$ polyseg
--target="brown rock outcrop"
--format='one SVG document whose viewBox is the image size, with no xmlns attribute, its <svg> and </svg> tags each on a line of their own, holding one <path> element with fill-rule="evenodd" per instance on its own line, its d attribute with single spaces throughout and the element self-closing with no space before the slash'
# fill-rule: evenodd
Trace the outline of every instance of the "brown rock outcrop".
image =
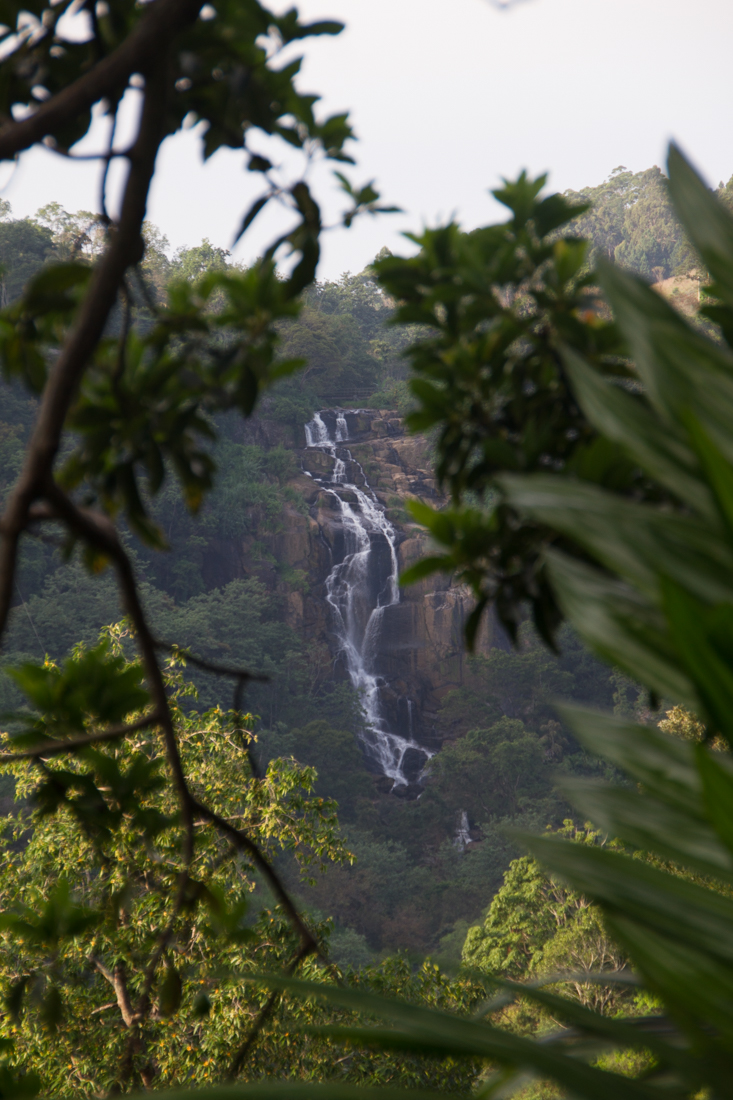
<svg viewBox="0 0 733 1100">
<path fill-rule="evenodd" d="M 379 673 L 384 679 L 383 704 L 391 725 L 432 748 L 439 746 L 442 732 L 436 727 L 436 713 L 445 694 L 463 682 L 465 654 L 462 629 L 472 606 L 468 592 L 440 574 L 402 590 L 399 605 L 386 608 L 380 638 Z M 341 532 L 338 502 L 308 475 L 329 476 L 334 460 L 322 451 L 304 448 L 299 455 L 301 470 L 289 483 L 304 505 L 291 504 L 284 510 L 280 531 L 264 539 L 268 552 L 277 564 L 268 577 L 256 570 L 268 584 L 274 582 L 283 593 L 287 621 L 314 646 L 337 657 L 331 609 L 326 600 L 325 584 Z M 396 531 L 400 570 L 429 551 L 427 532 L 412 521 L 406 506 L 412 498 L 439 503 L 427 440 L 406 434 L 402 419 L 392 411 L 348 413 L 349 431 L 348 447 L 355 461 L 347 479 L 361 485 L 358 463 Z M 335 659 L 336 675 L 346 675 Z"/>
</svg>

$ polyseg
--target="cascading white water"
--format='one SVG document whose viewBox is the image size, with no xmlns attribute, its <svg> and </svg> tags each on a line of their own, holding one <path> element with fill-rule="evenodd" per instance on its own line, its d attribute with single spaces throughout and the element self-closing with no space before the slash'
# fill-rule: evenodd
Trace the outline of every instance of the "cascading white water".
<svg viewBox="0 0 733 1100">
<path fill-rule="evenodd" d="M 453 842 L 455 847 L 462 853 L 472 841 L 470 835 L 468 814 L 464 811 L 457 812 L 457 826 Z"/>
<path fill-rule="evenodd" d="M 406 753 L 411 750 L 423 757 L 423 767 L 432 754 L 412 739 L 412 728 L 408 739 L 387 728 L 380 701 L 381 681 L 375 670 L 385 609 L 399 603 L 398 567 L 395 531 L 368 484 L 362 468 L 342 444 L 350 438 L 345 414 L 337 409 L 333 439 L 320 413 L 316 413 L 305 429 L 307 447 L 321 450 L 332 457 L 334 464 L 330 479 L 311 474 L 337 502 L 341 517 L 344 546 L 326 581 L 326 598 L 333 611 L 335 631 L 351 682 L 361 696 L 366 718 L 363 747 L 372 764 L 399 786 L 409 783 L 404 771 Z M 348 480 L 347 463 L 358 469 L 363 488 Z M 412 727 L 412 706 L 409 702 L 409 723 Z"/>
<path fill-rule="evenodd" d="M 330 446 L 327 428 L 321 417 L 320 413 L 316 413 L 312 420 L 305 425 L 305 431 L 307 446 L 312 447 Z"/>
<path fill-rule="evenodd" d="M 342 414 L 338 414 L 336 420 L 335 442 L 342 442 L 349 439 L 348 431 L 348 427 L 346 419 Z"/>
</svg>

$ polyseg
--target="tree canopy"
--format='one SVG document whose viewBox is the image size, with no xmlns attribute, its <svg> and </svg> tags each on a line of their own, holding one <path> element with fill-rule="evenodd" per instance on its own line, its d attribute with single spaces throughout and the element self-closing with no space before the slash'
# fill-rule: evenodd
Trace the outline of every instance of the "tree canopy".
<svg viewBox="0 0 733 1100">
<path fill-rule="evenodd" d="M 466 234 L 453 224 L 424 232 L 415 257 L 382 256 L 371 271 L 329 287 L 315 284 L 322 216 L 303 172 L 290 178 L 249 144 L 257 133 L 313 159 L 349 164 L 347 117 L 321 118 L 295 82 L 300 62 L 281 63 L 286 45 L 341 26 L 268 11 L 255 0 L 223 0 L 215 9 L 188 0 L 116 1 L 89 9 L 41 3 L 5 5 L 0 90 L 0 157 L 11 158 L 39 142 L 67 157 L 90 128 L 93 108 L 110 123 L 96 215 L 47 208 L 36 221 L 2 223 L 25 268 L 7 274 L 0 328 L 0 362 L 5 378 L 34 395 L 0 439 L 9 457 L 0 527 L 0 631 L 17 597 L 20 544 L 55 539 L 70 565 L 51 577 L 44 618 L 27 615 L 30 626 L 78 643 L 71 655 L 20 661 L 12 676 L 24 702 L 12 712 L 1 758 L 20 801 L 3 834 L 3 1093 L 125 1090 L 250 1076 L 286 1079 L 272 1090 L 288 1097 L 307 1083 L 353 1097 L 352 1085 L 392 1083 L 466 1093 L 482 1072 L 482 1096 L 508 1092 L 529 1074 L 593 1099 L 728 1096 L 731 1076 L 731 771 L 731 682 L 733 226 L 726 193 L 714 197 L 677 150 L 670 151 L 671 213 L 660 174 L 611 180 L 589 222 L 619 263 L 589 266 L 589 245 L 577 236 L 579 206 L 524 175 L 496 192 L 510 220 Z M 628 715 L 566 707 L 559 724 L 547 715 L 546 667 L 528 645 L 511 669 L 535 690 L 521 715 L 495 714 L 493 699 L 513 699 L 507 662 L 475 670 L 472 685 L 445 702 L 446 714 L 465 735 L 434 762 L 434 782 L 407 823 L 434 826 L 460 789 L 467 806 L 459 840 L 468 847 L 472 815 L 520 815 L 531 793 L 551 800 L 546 765 L 563 762 L 559 792 L 616 843 L 573 828 L 520 838 L 533 857 L 514 865 L 467 950 L 479 971 L 451 982 L 427 962 L 416 973 L 402 960 L 363 975 L 344 975 L 328 961 L 327 928 L 294 897 L 291 878 L 322 862 L 342 874 L 349 848 L 308 759 L 320 764 L 324 783 L 354 698 L 328 698 L 316 676 L 298 695 L 299 723 L 285 708 L 293 671 L 319 655 L 296 652 L 256 580 L 199 592 L 195 567 L 203 536 L 179 517 L 200 514 L 227 534 L 273 521 L 286 496 L 287 457 L 233 437 L 226 416 L 252 413 L 262 395 L 285 424 L 331 389 L 398 383 L 391 363 L 403 347 L 413 368 L 411 425 L 433 432 L 438 477 L 453 497 L 449 509 L 414 508 L 444 551 L 411 572 L 454 569 L 478 596 L 469 636 L 492 603 L 513 639 L 521 639 L 528 602 L 539 633 L 554 646 L 563 616 L 605 660 L 692 715 L 684 740 Z M 198 118 L 204 155 L 235 148 L 263 188 L 240 222 L 240 236 L 269 202 L 283 202 L 291 219 L 285 233 L 247 270 L 206 242 L 171 257 L 144 217 L 158 150 L 165 137 Z M 355 773 L 341 777 L 367 874 L 347 901 L 363 910 L 364 885 L 382 884 L 387 924 L 404 904 L 404 880 L 430 897 L 407 930 L 414 937 L 446 887 L 405 860 L 406 846 L 387 838 L 369 867 L 369 800 Z M 62 615 L 64 583 L 81 585 L 82 568 L 101 579 L 95 591 L 103 606 L 114 578 L 125 620 L 99 641 L 72 635 Z M 711 280 L 700 318 L 686 320 L 647 285 L 683 260 L 677 218 Z M 231 706 L 195 705 L 182 665 L 228 680 Z M 570 1026 L 541 1040 L 506 1021 L 518 1002 Z M 346 201 L 343 223 L 380 209 L 378 193 L 338 175 Z M 270 704 L 269 739 L 259 747 L 241 699 L 245 684 Z M 134 88 L 141 107 L 131 146 L 117 147 L 114 125 L 123 96 Z M 121 157 L 129 168 L 118 219 L 106 210 L 107 167 Z M 248 484 L 248 515 L 233 516 L 219 462 Z M 151 564 L 175 534 L 186 540 L 186 557 L 167 573 Z M 580 746 L 627 778 L 612 784 L 574 750 Z M 390 296 L 402 336 L 389 341 L 379 330 Z M 243 630 L 241 661 L 227 660 L 221 634 Z M 601 961 L 600 986 L 622 992 L 591 994 L 590 957 Z M 141 562 L 167 587 L 168 604 L 143 580 Z M 433 849 L 434 861 L 458 862 L 456 843 Z M 576 661 L 588 694 L 609 692 Z M 86 35 L 69 35 L 65 22 L 85 15 Z M 577 962 L 583 981 L 547 971 Z M 570 684 L 574 671 L 554 665 L 549 679 Z M 608 1052 L 637 1056 L 632 1074 Z M 286 277 L 276 268 L 283 251 L 292 260 Z"/>
</svg>

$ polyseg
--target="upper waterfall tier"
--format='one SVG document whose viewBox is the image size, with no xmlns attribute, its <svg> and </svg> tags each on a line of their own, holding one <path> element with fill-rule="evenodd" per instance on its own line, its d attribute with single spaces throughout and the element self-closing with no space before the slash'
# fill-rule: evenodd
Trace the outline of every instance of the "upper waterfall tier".
<svg viewBox="0 0 733 1100">
<path fill-rule="evenodd" d="M 338 648 L 351 681 L 361 698 L 365 716 L 365 727 L 362 738 L 364 752 L 372 767 L 393 780 L 396 786 L 406 785 L 416 778 L 432 754 L 412 739 L 410 729 L 400 732 L 389 727 L 381 700 L 384 681 L 377 668 L 385 627 L 385 611 L 400 602 L 395 530 L 370 487 L 363 469 L 345 445 L 350 437 L 345 411 L 336 409 L 319 411 L 305 426 L 306 448 L 320 450 L 331 457 L 333 464 L 329 474 L 310 474 L 333 499 L 340 514 L 341 538 L 339 548 L 332 553 L 332 566 L 325 583 L 326 599 L 330 607 Z M 411 715 L 412 707 L 408 699 L 406 709 Z"/>
</svg>

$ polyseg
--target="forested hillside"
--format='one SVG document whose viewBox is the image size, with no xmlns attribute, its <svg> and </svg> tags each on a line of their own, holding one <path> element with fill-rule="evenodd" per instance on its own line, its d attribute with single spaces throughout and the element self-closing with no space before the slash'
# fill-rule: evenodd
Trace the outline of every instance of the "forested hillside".
<svg viewBox="0 0 733 1100">
<path fill-rule="evenodd" d="M 357 863 L 332 865 L 310 888 L 300 884 L 290 857 L 282 856 L 283 870 L 312 912 L 336 922 L 331 944 L 337 961 L 359 965 L 400 949 L 458 960 L 467 929 L 481 918 L 517 851 L 502 831 L 507 824 L 533 828 L 560 827 L 570 810 L 552 786 L 555 772 L 604 775 L 604 768 L 582 750 L 553 711 L 552 700 L 561 696 L 630 714 L 643 710 L 645 701 L 630 681 L 598 664 L 567 628 L 561 635 L 561 655 L 553 657 L 526 625 L 516 652 L 503 639 L 461 666 L 460 679 L 444 690 L 433 722 L 441 748 L 430 763 L 420 798 L 399 799 L 365 768 L 357 737 L 363 717 L 358 695 L 345 675 L 334 675 L 333 654 L 312 644 L 290 614 L 294 597 L 324 598 L 278 548 L 292 524 L 287 516 L 308 516 L 300 463 L 304 425 L 320 407 L 375 408 L 397 422 L 409 405 L 401 352 L 410 340 L 410 326 L 390 327 L 391 304 L 367 271 L 308 288 L 298 320 L 281 323 L 280 357 L 306 361 L 303 370 L 281 381 L 266 395 L 252 424 L 222 415 L 212 457 L 221 473 L 215 489 L 195 519 L 181 507 L 171 485 L 165 485 L 152 502 L 153 518 L 176 552 L 156 554 L 128 532 L 128 545 L 143 579 L 142 594 L 159 638 L 174 639 L 200 656 L 244 665 L 269 679 L 249 685 L 244 705 L 257 716 L 255 753 L 261 762 L 286 755 L 317 769 L 316 792 L 336 799 L 344 838 Z M 12 621 L 1 656 L 4 667 L 49 656 L 58 661 L 78 643 L 93 644 L 101 628 L 119 618 L 116 584 L 108 572 L 91 579 L 80 562 L 58 568 L 69 548 L 26 535 Z M 619 169 L 603 184 L 568 196 L 595 204 L 577 223 L 578 232 L 592 237 L 595 248 L 655 282 L 694 272 L 699 264 L 672 214 L 664 178 L 657 168 L 635 174 Z M 52 258 L 92 258 L 100 244 L 96 218 L 50 205 L 32 219 L 14 220 L 7 205 L 0 226 L 3 305 L 11 305 L 30 276 Z M 134 324 L 149 326 L 154 305 L 175 282 L 232 266 L 231 256 L 207 242 L 171 253 L 166 240 L 149 225 L 144 270 L 149 307 L 137 307 Z M 18 472 L 36 405 L 17 386 L 3 385 L 0 409 L 0 494 L 4 500 Z M 230 705 L 231 686 L 214 676 L 189 668 L 201 708 Z M 3 710 L 18 704 L 14 682 L 3 675 L 0 690 Z M 393 519 L 404 535 L 408 520 L 395 496 Z M 368 475 L 377 486 L 379 462 Z M 732 184 L 719 191 L 728 202 Z"/>
<path fill-rule="evenodd" d="M 685 276 L 703 266 L 685 235 L 674 211 L 669 195 L 666 177 L 657 166 L 634 174 L 621 165 L 602 184 L 564 193 L 571 202 L 590 204 L 591 209 L 575 221 L 574 228 L 578 235 L 587 238 L 592 242 L 591 261 L 599 254 L 641 275 L 653 283 L 659 283 L 673 276 Z M 733 176 L 726 184 L 720 183 L 715 193 L 729 208 L 733 208 Z"/>
</svg>

